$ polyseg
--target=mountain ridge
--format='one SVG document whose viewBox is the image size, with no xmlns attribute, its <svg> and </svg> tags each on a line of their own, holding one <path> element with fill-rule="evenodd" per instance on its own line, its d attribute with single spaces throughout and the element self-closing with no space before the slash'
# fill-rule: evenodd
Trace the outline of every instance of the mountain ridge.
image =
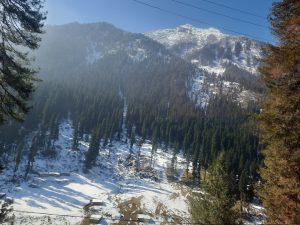
<svg viewBox="0 0 300 225">
<path fill-rule="evenodd" d="M 210 28 L 204 29 L 195 27 L 189 24 L 185 24 L 175 28 L 167 29 L 161 29 L 145 33 L 145 35 L 161 43 L 177 55 L 198 66 L 198 67 L 217 74 L 223 74 L 226 68 L 226 63 L 231 63 L 251 73 L 257 73 L 258 61 L 262 55 L 261 46 L 265 43 L 243 36 L 238 36 L 226 34 L 215 28 Z M 211 59 L 207 60 L 203 59 L 205 52 Z"/>
<path fill-rule="evenodd" d="M 251 73 L 257 71 L 258 61 L 252 54 L 249 59 L 248 52 L 258 52 L 258 48 L 256 42 L 244 37 L 226 35 L 214 28 L 203 29 L 194 27 L 190 25 L 182 25 L 173 29 L 165 29 L 144 33 L 146 34 L 127 32 L 118 28 L 109 23 L 103 22 L 87 24 L 73 23 L 64 25 L 48 26 L 40 49 L 37 55 L 37 64 L 41 65 L 45 72 L 47 68 L 51 68 L 51 72 L 47 72 L 53 74 L 53 67 L 59 73 L 65 71 L 65 67 L 69 67 L 75 73 L 83 68 L 87 69 L 98 66 L 101 62 L 110 58 L 118 65 L 123 68 L 124 64 L 118 64 L 119 60 L 126 62 L 130 65 L 146 64 L 155 61 L 159 61 L 160 67 L 171 63 L 174 69 L 181 59 L 182 60 L 181 64 L 186 64 L 185 81 L 186 92 L 190 99 L 198 106 L 204 107 L 207 103 L 210 97 L 223 91 L 231 94 L 237 90 L 240 92 L 233 97 L 236 101 L 244 101 L 246 102 L 258 99 L 256 91 L 250 91 L 248 86 L 255 86 L 257 73 Z M 241 48 L 241 57 L 235 57 L 236 52 L 239 47 Z M 246 48 L 245 43 L 250 43 L 249 50 L 245 51 Z M 65 55 L 65 59 L 60 59 L 58 55 Z M 60 46 L 49 50 L 49 46 Z M 244 96 L 252 96 L 249 100 Z M 158 41 L 159 37 L 167 36 Z M 173 42 L 168 43 L 173 37 Z M 245 88 L 247 93 L 242 93 Z M 247 60 L 250 60 L 250 64 L 247 64 Z M 42 63 L 47 61 L 46 66 Z M 257 48 L 252 49 L 252 45 Z M 234 44 L 236 40 L 238 44 Z M 239 43 L 242 41 L 243 45 Z"/>
</svg>

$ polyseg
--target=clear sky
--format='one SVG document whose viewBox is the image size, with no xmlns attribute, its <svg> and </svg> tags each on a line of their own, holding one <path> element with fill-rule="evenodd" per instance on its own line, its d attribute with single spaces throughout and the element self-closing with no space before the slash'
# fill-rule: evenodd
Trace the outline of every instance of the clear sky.
<svg viewBox="0 0 300 225">
<path fill-rule="evenodd" d="M 273 41 L 274 39 L 270 32 L 267 19 L 273 0 L 180 0 L 139 0 L 139 1 L 192 18 L 191 19 L 169 14 L 161 11 L 138 3 L 132 0 L 46 0 L 45 8 L 48 12 L 48 16 L 46 24 L 56 25 L 74 22 L 86 23 L 104 21 L 111 23 L 116 26 L 127 31 L 136 32 L 144 32 L 164 28 L 173 28 L 179 25 L 188 23 L 200 28 L 213 27 L 217 28 L 226 33 L 232 33 L 227 30 L 232 30 L 265 41 L 269 40 Z M 212 4 L 208 1 L 211 1 L 231 7 L 250 12 L 254 14 L 259 15 L 264 18 L 250 16 L 250 15 Z M 256 26 L 252 24 L 249 24 L 226 17 L 210 13 L 204 10 L 210 10 L 218 13 L 248 21 L 265 27 Z M 205 9 L 201 10 L 187 6 L 174 1 L 179 1 L 185 4 L 193 5 Z M 202 21 L 210 25 L 199 22 Z"/>
</svg>

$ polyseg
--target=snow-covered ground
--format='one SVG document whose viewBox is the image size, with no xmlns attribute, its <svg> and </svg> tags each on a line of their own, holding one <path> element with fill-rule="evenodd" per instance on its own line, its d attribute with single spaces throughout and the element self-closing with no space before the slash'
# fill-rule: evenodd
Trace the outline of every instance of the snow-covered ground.
<svg viewBox="0 0 300 225">
<path fill-rule="evenodd" d="M 166 48 L 175 50 L 175 53 L 182 58 L 194 64 L 199 68 L 218 75 L 222 75 L 224 73 L 227 63 L 232 64 L 251 73 L 256 74 L 259 63 L 258 59 L 262 58 L 262 51 L 261 49 L 262 43 L 242 36 L 234 36 L 222 33 L 220 30 L 214 28 L 200 29 L 189 24 L 185 24 L 172 29 L 162 29 L 145 33 L 145 35 L 152 39 L 157 41 L 165 46 Z M 221 47 L 221 51 L 217 51 L 216 46 Z M 205 54 L 199 54 L 204 48 L 205 50 Z M 222 51 L 227 51 L 226 55 Z M 208 60 L 211 56 L 213 60 Z M 230 56 L 225 56 L 229 53 Z"/>
<path fill-rule="evenodd" d="M 148 140 L 140 148 L 135 144 L 130 152 L 130 146 L 126 142 L 126 132 L 125 125 L 122 126 L 123 132 L 121 141 L 114 141 L 107 146 L 101 148 L 94 167 L 88 171 L 84 170 L 84 158 L 89 146 L 88 142 L 80 141 L 78 150 L 72 150 L 73 131 L 72 124 L 69 120 L 64 120 L 59 127 L 59 138 L 55 143 L 56 155 L 51 158 L 46 158 L 41 152 L 36 156 L 32 171 L 26 180 L 24 178 L 27 162 L 25 153 L 16 175 L 17 179 L 13 182 L 15 161 L 13 152 L 7 159 L 7 167 L 4 173 L 0 174 L 0 192 L 14 199 L 13 210 L 9 217 L 14 217 L 14 225 L 88 225 L 91 217 L 102 217 L 100 224 L 125 224 L 121 222 L 131 221 L 130 225 L 138 220 L 139 215 L 151 218 L 148 224 L 185 224 L 190 222 L 188 199 L 193 190 L 179 182 L 187 166 L 187 162 L 181 154 L 174 156 L 172 150 L 165 150 L 158 148 L 151 161 L 152 146 Z M 124 122 L 127 114 L 127 104 L 124 97 Z M 252 220 L 257 224 L 262 221 L 261 217 L 253 217 Z M 101 204 L 93 207 L 88 203 L 92 200 Z M 253 211 L 261 211 L 258 206 L 252 205 Z M 40 176 L 50 172 L 53 176 Z M 246 221 L 249 225 L 254 223 Z"/>
<path fill-rule="evenodd" d="M 177 182 L 169 182 L 166 175 L 166 170 L 169 166 L 173 153 L 158 149 L 154 161 L 154 169 L 151 176 L 141 178 L 141 174 L 136 172 L 135 160 L 138 147 L 133 147 L 134 156 L 129 159 L 129 145 L 122 141 L 112 143 L 112 146 L 101 149 L 95 166 L 87 173 L 83 172 L 84 153 L 88 150 L 88 142 L 80 142 L 79 151 L 71 150 L 73 128 L 70 122 L 66 121 L 60 125 L 60 133 L 59 140 L 55 143 L 57 155 L 54 159 L 46 159 L 39 155 L 34 162 L 33 171 L 29 176 L 28 181 L 21 180 L 18 184 L 10 182 L 13 176 L 13 164 L 0 178 L 0 185 L 1 191 L 14 198 L 13 206 L 15 219 L 15 224 L 27 225 L 32 224 L 80 224 L 87 213 L 85 206 L 93 199 L 97 199 L 103 202 L 104 206 L 99 206 L 95 213 L 103 216 L 102 224 L 116 223 L 123 214 L 125 219 L 136 219 L 138 213 L 149 215 L 156 221 L 185 221 L 189 218 L 187 196 L 187 187 L 181 187 Z M 141 149 L 141 168 L 146 168 L 150 161 L 152 145 L 146 142 Z M 179 178 L 186 166 L 185 159 L 178 154 L 176 166 L 176 173 Z M 68 172 L 70 176 L 39 177 L 38 172 Z M 17 172 L 18 175 L 24 175 L 26 164 L 26 159 Z"/>
</svg>

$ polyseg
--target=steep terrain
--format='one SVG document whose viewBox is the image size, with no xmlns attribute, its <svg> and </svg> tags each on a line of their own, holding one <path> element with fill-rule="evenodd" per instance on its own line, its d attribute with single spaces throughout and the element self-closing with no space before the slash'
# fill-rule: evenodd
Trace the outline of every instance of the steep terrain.
<svg viewBox="0 0 300 225">
<path fill-rule="evenodd" d="M 146 33 L 147 36 L 157 41 L 165 46 L 174 53 L 184 59 L 194 64 L 198 67 L 221 76 L 225 72 L 226 68 L 230 63 L 240 68 L 256 75 L 259 64 L 259 60 L 262 56 L 262 52 L 261 48 L 263 43 L 246 37 L 238 36 L 233 36 L 221 33 L 220 31 L 214 28 L 202 29 L 191 26 L 193 25 L 186 24 L 173 29 L 164 29 Z"/>
<path fill-rule="evenodd" d="M 107 74 L 114 74 L 121 87 L 128 90 L 132 88 L 132 84 L 137 82 L 142 89 L 133 91 L 139 95 L 147 89 L 155 89 L 160 90 L 161 95 L 156 97 L 162 98 L 166 104 L 174 99 L 184 102 L 188 102 L 186 96 L 199 106 L 205 106 L 212 96 L 221 92 L 230 94 L 232 99 L 238 102 L 245 103 L 258 100 L 264 89 L 259 82 L 257 70 L 262 53 L 263 43 L 244 37 L 227 35 L 214 28 L 204 29 L 197 28 L 190 25 L 183 25 L 173 29 L 166 29 L 149 32 L 144 35 L 125 32 L 106 23 L 87 24 L 83 25 L 75 23 L 62 26 L 52 26 L 47 28 L 41 47 L 37 53 L 37 65 L 43 68 L 41 75 L 43 79 L 67 77 L 71 73 L 77 74 L 89 73 L 96 70 L 103 71 Z M 53 48 L 48 46 L 58 46 Z"/>
<path fill-rule="evenodd" d="M 73 23 L 60 26 L 47 27 L 40 49 L 33 54 L 37 59 L 34 65 L 40 68 L 39 77 L 44 81 L 38 84 L 32 102 L 33 108 L 22 123 L 10 121 L 0 127 L 0 164 L 5 166 L 0 184 L 1 188 L 7 195 L 15 198 L 14 208 L 18 224 L 33 224 L 37 216 L 36 224 L 42 224 L 41 219 L 45 221 L 50 220 L 52 224 L 80 222 L 84 216 L 93 213 L 86 204 L 93 198 L 98 198 L 106 204 L 105 210 L 100 207 L 96 212 L 108 220 L 116 220 L 123 215 L 125 219 L 136 219 L 138 213 L 143 213 L 159 221 L 169 222 L 173 220 L 180 222 L 185 221 L 189 216 L 187 199 L 192 187 L 198 188 L 201 172 L 209 167 L 220 151 L 225 151 L 228 166 L 236 196 L 241 196 L 241 191 L 246 190 L 244 194 L 252 201 L 254 195 L 252 187 L 257 177 L 256 169 L 260 162 L 259 145 L 256 128 L 249 120 L 250 115 L 258 110 L 258 105 L 248 103 L 257 100 L 263 88 L 258 85 L 256 71 L 258 65 L 257 60 L 260 54 L 257 42 L 241 37 L 232 37 L 221 33 L 215 29 L 203 30 L 186 25 L 175 29 L 157 31 L 147 35 L 130 33 L 119 29 L 107 23 L 83 24 Z M 43 214 L 28 217 L 31 211 L 42 213 L 64 214 L 69 216 L 60 216 L 56 219 Z M 60 176 L 55 173 L 50 177 L 38 177 L 41 172 L 62 172 L 66 175 Z M 182 180 L 184 172 L 187 177 L 187 181 Z M 244 179 L 235 179 L 243 175 Z M 143 172 L 137 171 L 143 167 Z"/>
<path fill-rule="evenodd" d="M 40 49 L 36 52 L 36 65 L 42 68 L 41 73 L 41 79 L 47 80 L 67 79 L 71 76 L 76 76 L 81 78 L 85 76 L 87 80 L 104 79 L 108 76 L 115 80 L 112 85 L 122 89 L 129 97 L 133 97 L 141 96 L 140 101 L 144 102 L 146 97 L 150 101 L 160 99 L 161 104 L 174 106 L 180 104 L 189 104 L 188 96 L 190 90 L 186 89 L 186 84 L 192 84 L 195 76 L 199 77 L 199 71 L 197 67 L 176 56 L 159 43 L 141 34 L 136 34 L 123 31 L 107 23 L 83 24 L 73 23 L 61 26 L 51 26 L 46 28 L 46 33 L 43 38 Z M 148 92 L 155 92 L 155 98 Z M 198 89 L 202 90 L 201 85 L 198 85 Z M 56 46 L 55 48 L 49 46 Z"/>
<path fill-rule="evenodd" d="M 191 26 L 193 25 L 186 24 L 173 29 L 163 29 L 145 33 L 145 35 L 159 42 L 176 55 L 198 67 L 202 72 L 198 79 L 194 79 L 195 87 L 199 81 L 203 83 L 203 76 L 207 80 L 207 89 L 210 89 L 209 93 L 217 93 L 220 88 L 227 93 L 238 92 L 238 96 L 233 96 L 240 102 L 247 102 L 251 100 L 256 100 L 260 96 L 257 94 L 262 92 L 263 88 L 258 82 L 258 72 L 259 60 L 263 55 L 262 47 L 264 43 L 241 36 L 234 36 L 225 34 L 214 28 L 202 29 Z"/>
</svg>

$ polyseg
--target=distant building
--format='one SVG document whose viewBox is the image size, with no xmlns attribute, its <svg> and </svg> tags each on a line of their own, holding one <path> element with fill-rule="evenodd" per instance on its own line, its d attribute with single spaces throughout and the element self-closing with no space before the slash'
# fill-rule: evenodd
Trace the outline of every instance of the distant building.
<svg viewBox="0 0 300 225">
<path fill-rule="evenodd" d="M 106 206 L 105 202 L 101 201 L 103 200 L 95 199 L 91 199 L 90 201 L 90 205 L 93 206 Z"/>
<path fill-rule="evenodd" d="M 6 193 L 0 193 L 0 199 L 4 199 L 6 197 Z"/>
<path fill-rule="evenodd" d="M 99 224 L 100 220 L 101 222 L 102 216 L 100 215 L 91 215 L 89 218 L 89 222 L 92 224 Z"/>
<path fill-rule="evenodd" d="M 138 221 L 141 222 L 150 223 L 152 220 L 150 216 L 145 214 L 138 214 L 137 217 Z"/>
</svg>

